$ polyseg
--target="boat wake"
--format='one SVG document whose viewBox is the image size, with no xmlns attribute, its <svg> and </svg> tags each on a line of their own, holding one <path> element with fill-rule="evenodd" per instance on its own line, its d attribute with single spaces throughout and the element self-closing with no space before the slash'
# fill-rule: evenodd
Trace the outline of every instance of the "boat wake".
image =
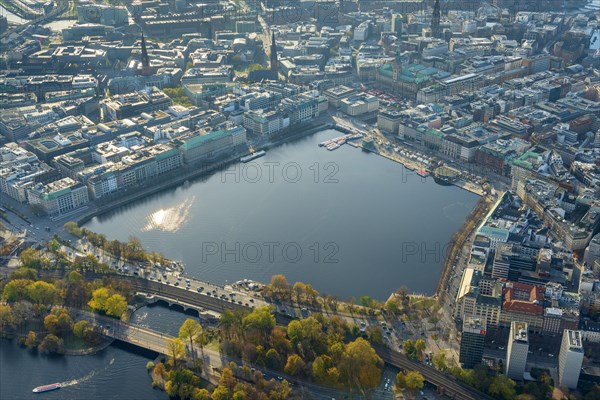
<svg viewBox="0 0 600 400">
<path fill-rule="evenodd" d="M 80 378 L 74 379 L 68 381 L 62 382 L 60 384 L 62 388 L 78 385 L 79 384 L 85 382 L 89 380 L 96 375 L 97 371 L 98 370 L 94 370 L 92 371 L 86 375 Z M 104 372 L 105 371 L 114 363 L 115 359 L 113 358 L 112 358 L 108 365 L 104 368 Z"/>
</svg>

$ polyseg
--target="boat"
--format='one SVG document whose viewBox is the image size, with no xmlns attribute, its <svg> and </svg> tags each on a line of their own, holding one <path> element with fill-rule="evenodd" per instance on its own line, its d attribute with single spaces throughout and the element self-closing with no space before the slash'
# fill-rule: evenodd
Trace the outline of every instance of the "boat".
<svg viewBox="0 0 600 400">
<path fill-rule="evenodd" d="M 56 390 L 61 388 L 61 384 L 59 383 L 54 383 L 52 384 L 46 385 L 37 387 L 32 390 L 33 393 L 41 393 L 49 391 Z"/>
<path fill-rule="evenodd" d="M 429 172 L 428 172 L 424 169 L 418 169 L 416 173 L 418 173 L 416 174 L 422 177 L 426 177 L 429 176 Z"/>
<path fill-rule="evenodd" d="M 267 153 L 263 150 L 260 150 L 260 151 L 252 153 L 246 156 L 240 158 L 240 161 L 245 163 L 253 160 L 260 157 L 264 156 Z"/>
</svg>

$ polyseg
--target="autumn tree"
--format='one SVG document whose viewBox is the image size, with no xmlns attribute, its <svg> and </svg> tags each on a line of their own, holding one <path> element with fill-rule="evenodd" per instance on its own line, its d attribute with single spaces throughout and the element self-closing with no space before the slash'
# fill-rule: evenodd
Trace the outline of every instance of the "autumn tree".
<svg viewBox="0 0 600 400">
<path fill-rule="evenodd" d="M 383 362 L 368 342 L 362 338 L 359 338 L 347 345 L 340 362 L 339 367 L 341 377 L 346 386 L 350 388 L 356 388 L 364 392 L 375 388 L 380 384 Z"/>
<path fill-rule="evenodd" d="M 38 345 L 38 341 L 36 332 L 32 331 L 29 331 L 25 339 L 24 343 L 27 347 L 32 348 L 37 346 Z"/>
<path fill-rule="evenodd" d="M 285 373 L 292 376 L 296 376 L 302 374 L 304 370 L 306 364 L 305 363 L 300 356 L 296 354 L 293 354 L 288 357 L 284 370 Z"/>
<path fill-rule="evenodd" d="M 426 345 L 424 341 L 425 340 L 419 339 L 415 342 L 415 353 L 416 357 L 420 360 L 423 360 L 424 354 L 425 348 L 426 350 Z"/>
<path fill-rule="evenodd" d="M 15 327 L 16 323 L 16 319 L 12 308 L 10 305 L 2 304 L 0 302 L 0 336 L 4 336 L 11 332 Z"/>
<path fill-rule="evenodd" d="M 267 289 L 276 297 L 284 299 L 289 299 L 292 291 L 291 286 L 287 280 L 284 275 L 278 274 L 272 276 L 270 284 Z"/>
<path fill-rule="evenodd" d="M 186 355 L 184 342 L 178 338 L 167 339 L 167 352 L 171 358 L 174 367 L 176 368 L 179 361 L 185 358 L 185 354 Z"/>
<path fill-rule="evenodd" d="M 269 336 L 276 323 L 275 317 L 272 313 L 272 308 L 267 306 L 265 307 L 260 307 L 255 309 L 249 314 L 243 318 L 242 323 L 247 335 L 251 336 L 256 335 L 259 339 L 260 343 L 263 343 L 265 338 Z"/>
<path fill-rule="evenodd" d="M 64 353 L 64 343 L 63 339 L 59 338 L 53 334 L 49 334 L 44 337 L 38 348 L 43 352 L 50 353 L 60 353 L 58 354 Z"/>
<path fill-rule="evenodd" d="M 76 322 L 73 327 L 73 333 L 76 337 L 81 338 L 83 338 L 86 331 L 87 330 L 91 327 L 91 325 L 88 321 L 84 320 L 79 320 L 81 321 Z"/>
</svg>

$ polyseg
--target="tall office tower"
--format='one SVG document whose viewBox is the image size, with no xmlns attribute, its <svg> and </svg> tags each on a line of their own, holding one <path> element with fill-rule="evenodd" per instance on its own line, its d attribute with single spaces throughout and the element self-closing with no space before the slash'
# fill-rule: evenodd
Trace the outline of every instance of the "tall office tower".
<svg viewBox="0 0 600 400">
<path fill-rule="evenodd" d="M 529 348 L 528 335 L 528 327 L 526 322 L 511 321 L 511 325 L 507 349 L 506 375 L 510 378 L 517 380 L 523 380 L 523 375 L 525 370 Z"/>
<path fill-rule="evenodd" d="M 583 336 L 581 331 L 578 331 L 565 329 L 563 335 L 559 356 L 559 366 L 558 370 L 559 386 L 574 389 L 577 387 L 578 382 L 584 355 L 583 344 Z"/>
<path fill-rule="evenodd" d="M 441 16 L 440 5 L 439 0 L 435 0 L 433 11 L 431 26 L 431 30 L 433 38 L 440 38 L 441 36 L 440 22 Z"/>
<path fill-rule="evenodd" d="M 459 362 L 462 364 L 463 368 L 472 368 L 482 362 L 484 344 L 486 333 L 486 325 L 485 321 L 478 318 L 468 317 L 464 321 L 463 326 L 460 347 Z"/>
</svg>

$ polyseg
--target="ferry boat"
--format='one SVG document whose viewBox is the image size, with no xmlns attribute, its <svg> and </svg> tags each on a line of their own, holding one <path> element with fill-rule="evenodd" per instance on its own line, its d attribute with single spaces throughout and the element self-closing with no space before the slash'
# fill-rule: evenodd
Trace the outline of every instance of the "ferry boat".
<svg viewBox="0 0 600 400">
<path fill-rule="evenodd" d="M 33 393 L 41 393 L 49 391 L 56 390 L 61 388 L 61 384 L 59 383 L 54 383 L 52 384 L 46 385 L 37 387 L 32 390 Z"/>
<path fill-rule="evenodd" d="M 252 153 L 246 156 L 240 158 L 240 161 L 245 163 L 253 160 L 260 157 L 264 156 L 267 153 L 263 150 L 260 150 L 260 151 Z"/>
</svg>

